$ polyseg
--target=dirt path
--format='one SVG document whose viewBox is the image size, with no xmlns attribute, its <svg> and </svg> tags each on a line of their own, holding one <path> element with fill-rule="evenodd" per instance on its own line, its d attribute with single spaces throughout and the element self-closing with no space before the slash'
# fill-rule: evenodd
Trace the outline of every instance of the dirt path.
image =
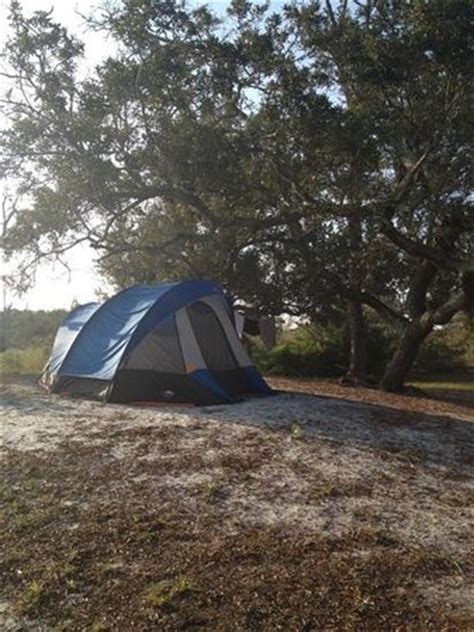
<svg viewBox="0 0 474 632">
<path fill-rule="evenodd" d="M 453 405 L 368 394 L 365 399 L 353 389 L 335 391 L 321 383 L 278 381 L 275 385 L 292 391 L 231 406 L 200 408 L 136 408 L 62 399 L 44 394 L 25 382 L 4 385 L 2 426 L 3 454 L 1 570 L 3 575 L 0 614 L 5 629 L 124 630 L 363 630 L 469 630 L 474 624 L 471 595 L 472 590 L 474 425 L 469 409 Z"/>
</svg>

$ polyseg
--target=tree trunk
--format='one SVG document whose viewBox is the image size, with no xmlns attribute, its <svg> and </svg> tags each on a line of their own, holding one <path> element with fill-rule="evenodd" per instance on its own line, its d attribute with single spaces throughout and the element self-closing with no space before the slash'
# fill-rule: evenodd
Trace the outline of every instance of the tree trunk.
<svg viewBox="0 0 474 632">
<path fill-rule="evenodd" d="M 367 384 L 367 332 L 363 308 L 361 302 L 357 300 L 351 299 L 347 301 L 346 309 L 350 335 L 350 366 L 347 376 L 356 382 L 362 384 Z"/>
<path fill-rule="evenodd" d="M 402 392 L 405 380 L 417 356 L 420 347 L 423 341 L 432 330 L 432 324 L 428 322 L 423 323 L 423 318 L 407 325 L 399 340 L 396 350 L 392 358 L 387 365 L 381 383 L 382 390 L 389 392 Z"/>
<path fill-rule="evenodd" d="M 361 292 L 361 283 L 363 275 L 363 270 L 361 264 L 361 255 L 363 243 L 362 234 L 362 221 L 358 212 L 355 208 L 348 218 L 348 225 L 350 252 L 348 267 L 348 275 L 350 287 L 353 295 L 348 298 L 346 304 L 346 312 L 350 335 L 350 365 L 347 378 L 359 384 L 367 385 L 367 332 L 363 307 L 360 299 L 356 298 Z"/>
</svg>

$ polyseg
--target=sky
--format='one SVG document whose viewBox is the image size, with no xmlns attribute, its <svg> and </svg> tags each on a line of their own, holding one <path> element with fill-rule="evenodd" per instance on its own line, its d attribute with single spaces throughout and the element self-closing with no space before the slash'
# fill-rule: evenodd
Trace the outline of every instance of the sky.
<svg viewBox="0 0 474 632">
<path fill-rule="evenodd" d="M 73 303 L 84 303 L 96 300 L 98 293 L 110 293 L 114 290 L 106 285 L 94 268 L 94 252 L 86 245 L 82 244 L 69 252 L 65 259 L 68 265 L 69 271 L 59 264 L 45 264 L 38 268 L 35 285 L 25 294 L 21 296 L 15 295 L 12 290 L 3 287 L 1 309 L 7 306 L 23 309 L 45 309 L 70 308 Z M 85 44 L 85 53 L 86 63 L 93 67 L 110 49 L 110 44 L 102 34 L 91 32 L 86 29 L 79 14 L 88 15 L 100 6 L 102 0 L 37 0 L 20 0 L 26 16 L 35 10 L 53 10 L 53 18 L 74 32 Z M 0 49 L 4 48 L 7 36 L 7 21 L 9 0 L 0 0 Z M 229 0 L 209 0 L 205 2 L 198 0 L 191 0 L 190 4 L 207 4 L 212 6 L 215 11 L 222 12 L 230 4 Z M 3 260 L 2 274 L 8 274 L 11 270 Z M 273 7 L 283 4 L 282 0 L 274 0 Z M 3 190 L 0 182 L 0 197 Z"/>
<path fill-rule="evenodd" d="M 10 290 L 3 287 L 2 298 L 2 309 L 5 305 L 23 309 L 43 309 L 70 308 L 74 302 L 85 303 L 97 299 L 97 292 L 108 289 L 94 268 L 94 253 L 87 245 L 81 245 L 70 251 L 66 259 L 70 272 L 59 264 L 45 264 L 38 269 L 34 287 L 20 298 Z M 97 6 L 98 0 L 26 0 L 22 0 L 21 4 L 26 15 L 35 10 L 48 10 L 52 8 L 54 18 L 74 32 L 85 42 L 87 59 L 92 64 L 99 59 L 104 50 L 104 39 L 102 35 L 85 31 L 82 20 L 77 11 L 87 14 Z M 0 0 L 0 48 L 3 49 L 7 36 L 8 0 Z M 4 262 L 2 273 L 10 271 Z"/>
</svg>

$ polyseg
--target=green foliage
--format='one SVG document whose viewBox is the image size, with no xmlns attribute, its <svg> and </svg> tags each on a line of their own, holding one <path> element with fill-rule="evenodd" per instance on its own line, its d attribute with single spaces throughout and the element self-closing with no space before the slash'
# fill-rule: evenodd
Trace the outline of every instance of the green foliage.
<svg viewBox="0 0 474 632">
<path fill-rule="evenodd" d="M 336 376 L 344 372 L 345 356 L 343 333 L 340 329 L 332 329 L 326 330 L 321 327 L 302 326 L 283 335 L 281 341 L 269 352 L 258 342 L 251 342 L 251 356 L 260 370 L 267 375 L 282 375 L 296 377 Z"/>
<path fill-rule="evenodd" d="M 40 373 L 48 359 L 51 350 L 50 346 L 45 345 L 43 346 L 33 346 L 21 349 L 12 348 L 8 349 L 0 354 L 0 373 L 12 373 L 35 374 Z"/>
<path fill-rule="evenodd" d="M 291 3 L 275 12 L 253 2 L 232 2 L 224 19 L 208 8 L 175 1 L 126 0 L 111 4 L 90 23 L 113 39 L 115 52 L 84 79 L 76 72 L 83 46 L 43 10 L 25 18 L 17 1 L 12 4 L 9 41 L 5 56 L 9 89 L 0 106 L 7 122 L 0 136 L 0 174 L 16 186 L 2 243 L 8 255 L 22 255 L 14 282 L 23 287 L 30 282 L 37 262 L 60 255 L 78 241 L 88 240 L 99 254 L 102 272 L 119 286 L 187 277 L 214 278 L 250 306 L 270 315 L 286 313 L 320 323 L 339 321 L 348 300 L 365 304 L 390 326 L 407 361 L 400 365 L 406 374 L 413 350 L 436 327 L 467 306 L 466 289 L 472 277 L 471 151 L 472 125 L 471 0 Z M 268 361 L 270 370 L 317 374 L 325 367 L 347 366 L 347 346 L 327 342 L 305 349 L 295 340 L 276 349 Z M 386 382 L 400 388 L 404 377 L 396 374 Z"/>
<path fill-rule="evenodd" d="M 174 580 L 164 580 L 151 584 L 145 591 L 142 598 L 143 605 L 153 608 L 164 607 L 168 605 L 177 598 L 194 589 L 192 583 L 185 577 L 180 577 Z"/>
<path fill-rule="evenodd" d="M 35 311 L 11 309 L 0 312 L 0 330 L 2 334 L 0 344 L 0 371 L 4 373 L 39 373 L 43 368 L 49 356 L 56 331 L 67 313 L 65 310 L 42 311 Z"/>
<path fill-rule="evenodd" d="M 457 318 L 449 325 L 433 333 L 431 337 L 424 342 L 420 349 L 415 365 L 415 369 L 428 373 L 448 371 L 454 368 L 474 366 L 474 332 L 473 325 L 468 318 L 462 316 Z"/>
<path fill-rule="evenodd" d="M 462 350 L 454 348 L 442 340 L 434 338 L 430 338 L 421 346 L 417 358 L 415 365 L 415 369 L 419 369 L 430 372 L 442 372 L 462 364 Z"/>
<path fill-rule="evenodd" d="M 261 371 L 267 375 L 310 378 L 315 377 L 338 377 L 347 372 L 347 361 L 349 353 L 349 337 L 345 325 L 336 326 L 307 325 L 291 330 L 283 331 L 279 337 L 278 343 L 271 351 L 267 351 L 259 339 L 247 338 L 248 347 L 253 360 Z M 452 324 L 434 333 L 421 348 L 414 369 L 431 374 L 456 368 L 473 366 L 473 355 L 474 337 L 467 321 L 463 319 L 457 319 Z M 379 325 L 374 319 L 369 319 L 367 337 L 368 373 L 375 378 L 380 377 L 388 360 L 393 353 L 397 340 L 392 331 Z"/>
<path fill-rule="evenodd" d="M 336 377 L 346 373 L 348 368 L 349 340 L 348 332 L 345 325 L 334 326 L 328 325 L 305 325 L 283 333 L 274 349 L 268 352 L 258 340 L 249 339 L 249 346 L 252 357 L 256 364 L 262 372 L 268 375 L 277 375 L 299 377 Z M 392 353 L 394 342 L 393 334 L 379 326 L 372 324 L 369 328 L 367 339 L 369 371 L 372 375 L 377 376 L 381 374 L 387 360 Z"/>
<path fill-rule="evenodd" d="M 46 311 L 42 310 L 36 311 L 9 309 L 10 310 L 0 311 L 0 329 L 1 333 L 0 346 L 0 353 L 10 348 L 21 349 L 25 349 L 35 347 L 45 347 L 51 345 L 59 325 L 66 316 L 67 311 L 63 310 Z"/>
</svg>

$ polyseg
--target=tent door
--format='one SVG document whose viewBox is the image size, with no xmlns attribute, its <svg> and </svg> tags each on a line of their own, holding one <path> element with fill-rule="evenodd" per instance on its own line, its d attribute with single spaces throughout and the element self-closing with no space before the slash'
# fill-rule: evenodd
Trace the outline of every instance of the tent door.
<svg viewBox="0 0 474 632">
<path fill-rule="evenodd" d="M 240 366 L 234 354 L 230 343 L 218 316 L 211 306 L 202 301 L 198 301 L 186 308 L 191 326 L 205 365 L 215 379 L 225 390 L 235 394 L 244 394 L 247 389 L 247 382 Z"/>
</svg>

